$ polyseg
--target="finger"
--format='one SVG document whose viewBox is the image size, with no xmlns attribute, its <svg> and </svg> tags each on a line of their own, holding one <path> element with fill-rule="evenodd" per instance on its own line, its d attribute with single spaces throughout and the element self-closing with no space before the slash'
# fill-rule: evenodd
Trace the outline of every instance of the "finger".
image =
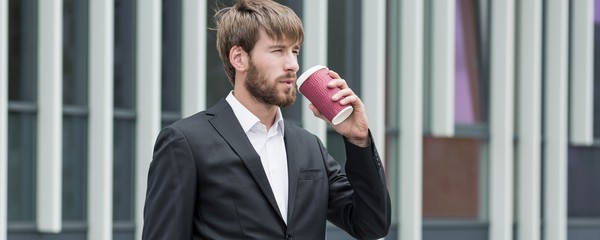
<svg viewBox="0 0 600 240">
<path fill-rule="evenodd" d="M 332 79 L 337 79 L 341 78 L 339 74 L 336 72 L 332 70 L 329 70 L 329 73 L 330 77 L 334 78 Z"/>
<path fill-rule="evenodd" d="M 336 79 L 332 79 L 332 80 L 328 82 L 327 86 L 330 88 L 337 88 L 335 87 L 342 89 L 349 88 L 348 84 L 347 83 L 344 79 L 339 79 L 340 78 Z"/>
<path fill-rule="evenodd" d="M 360 98 L 356 95 L 350 95 L 340 100 L 339 103 L 342 105 L 354 105 L 359 102 L 360 102 Z"/>
<path fill-rule="evenodd" d="M 338 101 L 343 98 L 348 96 L 355 95 L 352 89 L 348 88 L 344 88 L 346 89 L 342 89 L 334 94 L 331 99 L 334 101 Z"/>
</svg>

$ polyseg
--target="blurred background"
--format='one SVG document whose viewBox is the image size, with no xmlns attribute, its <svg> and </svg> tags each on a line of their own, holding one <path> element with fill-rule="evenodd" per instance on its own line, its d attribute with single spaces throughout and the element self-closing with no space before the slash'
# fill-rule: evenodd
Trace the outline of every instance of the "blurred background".
<svg viewBox="0 0 600 240">
<path fill-rule="evenodd" d="M 338 72 L 366 104 L 373 136 L 384 159 L 393 206 L 393 224 L 387 239 L 418 240 L 520 239 L 591 240 L 600 237 L 600 0 L 279 0 L 303 18 L 306 39 L 300 54 L 300 71 L 321 63 Z M 0 207 L 0 240 L 140 239 L 147 172 L 152 156 L 153 143 L 161 127 L 213 105 L 232 89 L 217 55 L 212 17 L 215 9 L 233 4 L 231 0 L 23 0 L 0 0 Z M 283 111 L 287 121 L 301 125 L 323 139 L 333 157 L 344 163 L 344 143 L 334 130 L 313 117 L 302 97 L 295 104 Z M 333 225 L 328 225 L 328 239 L 352 239 Z"/>
</svg>

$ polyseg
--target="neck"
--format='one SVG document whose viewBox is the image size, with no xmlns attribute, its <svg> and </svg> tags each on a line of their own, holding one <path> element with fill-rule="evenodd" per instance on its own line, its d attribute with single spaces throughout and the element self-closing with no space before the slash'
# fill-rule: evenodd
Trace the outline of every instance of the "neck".
<svg viewBox="0 0 600 240">
<path fill-rule="evenodd" d="M 274 123 L 278 110 L 278 106 L 274 105 L 267 104 L 260 101 L 254 97 L 247 91 L 244 89 L 234 89 L 234 95 L 238 101 L 252 113 L 259 118 L 260 122 L 265 125 L 268 130 Z"/>
</svg>

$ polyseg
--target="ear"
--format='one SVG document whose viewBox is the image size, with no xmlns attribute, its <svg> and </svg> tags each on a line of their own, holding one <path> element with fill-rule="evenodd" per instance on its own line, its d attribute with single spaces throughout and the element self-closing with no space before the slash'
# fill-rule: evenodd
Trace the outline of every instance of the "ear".
<svg viewBox="0 0 600 240">
<path fill-rule="evenodd" d="M 231 48 L 229 52 L 229 60 L 232 66 L 238 71 L 242 72 L 246 70 L 248 65 L 248 54 L 244 51 L 242 47 L 236 45 Z"/>
</svg>

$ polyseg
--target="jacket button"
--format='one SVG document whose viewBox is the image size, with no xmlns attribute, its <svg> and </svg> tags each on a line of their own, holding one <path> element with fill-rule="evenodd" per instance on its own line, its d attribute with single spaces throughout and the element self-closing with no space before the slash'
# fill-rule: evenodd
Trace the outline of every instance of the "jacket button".
<svg viewBox="0 0 600 240">
<path fill-rule="evenodd" d="M 287 238 L 287 240 L 293 240 L 293 239 L 292 235 L 288 235 Z"/>
</svg>

